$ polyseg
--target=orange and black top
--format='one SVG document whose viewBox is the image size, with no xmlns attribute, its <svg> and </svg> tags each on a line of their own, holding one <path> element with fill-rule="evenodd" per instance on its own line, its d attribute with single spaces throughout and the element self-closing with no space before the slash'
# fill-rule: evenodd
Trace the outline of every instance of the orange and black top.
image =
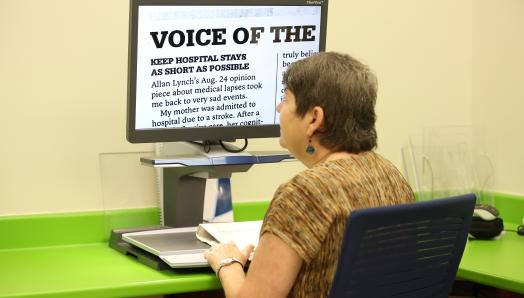
<svg viewBox="0 0 524 298">
<path fill-rule="evenodd" d="M 413 191 L 400 173 L 392 163 L 374 152 L 368 151 L 347 158 L 322 163 L 300 173 L 289 181 L 279 186 L 274 195 L 264 219 L 261 234 L 272 233 L 280 238 L 298 253 L 304 262 L 289 296 L 294 297 L 326 297 L 329 292 L 336 269 L 348 215 L 355 209 L 414 202 Z"/>
</svg>

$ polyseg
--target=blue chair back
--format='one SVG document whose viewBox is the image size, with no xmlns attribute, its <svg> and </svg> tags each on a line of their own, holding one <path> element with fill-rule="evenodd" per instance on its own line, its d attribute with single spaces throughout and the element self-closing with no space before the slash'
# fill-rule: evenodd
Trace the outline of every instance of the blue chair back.
<svg viewBox="0 0 524 298">
<path fill-rule="evenodd" d="M 474 194 L 459 196 L 409 204 L 355 210 L 350 215 L 347 223 L 339 262 L 330 293 L 330 297 L 363 297 L 367 298 L 384 297 L 420 298 L 427 297 L 447 297 L 453 283 L 465 246 L 475 204 L 476 198 Z"/>
</svg>

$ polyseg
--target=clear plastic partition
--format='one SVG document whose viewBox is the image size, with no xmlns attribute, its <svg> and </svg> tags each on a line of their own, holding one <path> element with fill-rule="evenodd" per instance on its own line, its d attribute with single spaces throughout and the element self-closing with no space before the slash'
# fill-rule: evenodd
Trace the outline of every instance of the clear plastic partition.
<svg viewBox="0 0 524 298">
<path fill-rule="evenodd" d="M 476 193 L 480 202 L 492 204 L 493 198 L 487 192 L 493 180 L 494 170 L 489 158 L 473 139 L 473 131 L 472 126 L 444 126 L 442 127 L 432 127 L 424 128 L 422 134 L 422 143 L 417 144 L 412 141 L 402 149 L 402 153 L 405 174 L 411 185 L 421 200 L 433 199 L 469 193 Z"/>
<path fill-rule="evenodd" d="M 159 199 L 157 181 L 155 169 L 144 166 L 139 162 L 141 157 L 153 154 L 152 150 L 142 152 L 127 152 L 105 153 L 99 154 L 99 165 L 101 181 L 101 192 L 105 214 L 107 235 L 111 229 L 135 226 L 140 226 L 146 224 L 160 224 Z M 129 222 L 129 217 L 136 217 L 135 222 Z M 156 217 L 156 219 L 151 219 L 151 214 Z"/>
</svg>

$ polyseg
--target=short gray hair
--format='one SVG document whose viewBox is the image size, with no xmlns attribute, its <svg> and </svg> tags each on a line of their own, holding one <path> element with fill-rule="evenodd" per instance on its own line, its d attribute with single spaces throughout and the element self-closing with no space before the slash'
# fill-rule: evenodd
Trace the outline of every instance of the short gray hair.
<svg viewBox="0 0 524 298">
<path fill-rule="evenodd" d="M 357 153 L 374 149 L 377 145 L 377 136 L 375 126 L 376 119 L 375 108 L 377 93 L 377 79 L 374 73 L 365 65 L 348 55 L 334 52 L 321 52 L 290 64 L 283 76 L 285 87 L 294 94 L 296 99 L 297 114 L 302 117 L 308 111 L 316 106 L 320 106 L 324 111 L 324 128 L 319 133 L 321 144 L 336 151 L 345 151 Z"/>
</svg>

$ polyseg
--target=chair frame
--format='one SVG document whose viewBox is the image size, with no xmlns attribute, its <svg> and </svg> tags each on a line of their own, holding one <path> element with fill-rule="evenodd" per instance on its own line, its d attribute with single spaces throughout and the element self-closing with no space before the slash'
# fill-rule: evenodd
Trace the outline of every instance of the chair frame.
<svg viewBox="0 0 524 298">
<path fill-rule="evenodd" d="M 405 297 L 447 297 L 452 285 L 466 244 L 476 199 L 474 193 L 458 196 L 415 203 L 355 210 L 348 217 L 340 256 L 329 297 Z"/>
</svg>

